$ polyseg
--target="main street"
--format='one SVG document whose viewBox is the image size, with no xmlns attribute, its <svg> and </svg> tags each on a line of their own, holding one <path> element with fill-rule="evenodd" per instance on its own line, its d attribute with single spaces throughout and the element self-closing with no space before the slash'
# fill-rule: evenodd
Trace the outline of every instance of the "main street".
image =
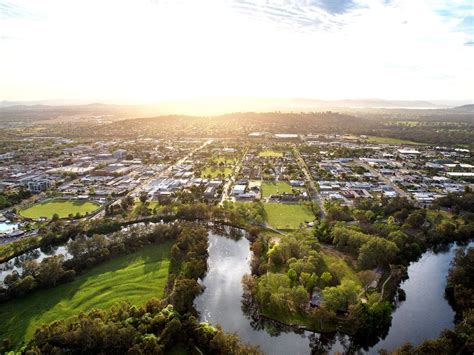
<svg viewBox="0 0 474 355">
<path fill-rule="evenodd" d="M 247 154 L 248 148 L 246 148 L 240 160 L 235 167 L 234 166 L 233 172 L 229 179 L 226 181 L 224 185 L 221 199 L 219 203 L 221 205 L 225 202 L 223 201 L 229 200 L 230 189 L 234 183 L 236 179 L 236 178 L 239 174 L 242 164 L 243 160 Z"/>
<path fill-rule="evenodd" d="M 392 182 L 389 178 L 385 176 L 368 164 L 364 161 L 359 158 L 356 161 L 358 164 L 370 172 L 372 175 L 377 176 L 380 181 L 382 181 L 393 188 L 394 192 L 395 190 L 399 196 L 407 198 L 410 201 L 416 204 L 418 203 L 412 198 L 412 196 Z"/>
<path fill-rule="evenodd" d="M 159 174 L 162 175 L 168 175 L 172 173 L 173 168 L 182 164 L 187 160 L 192 157 L 193 154 L 202 149 L 213 142 L 213 140 L 209 139 L 201 145 L 193 150 L 173 164 L 169 166 Z M 138 184 L 135 188 L 130 191 L 124 196 L 118 199 L 111 203 L 111 206 L 121 203 L 122 199 L 128 196 L 136 197 L 140 192 L 156 178 L 156 176 L 153 176 Z M 89 219 L 95 219 L 103 217 L 106 211 L 102 210 Z"/>
<path fill-rule="evenodd" d="M 302 157 L 296 145 L 293 145 L 293 151 L 295 155 L 296 160 L 299 166 L 305 177 L 305 182 L 309 187 L 308 192 L 310 195 L 312 200 L 318 204 L 320 211 L 320 217 L 324 218 L 326 215 L 326 211 L 322 200 L 319 194 L 318 190 L 310 173 L 308 167 L 306 163 Z"/>
</svg>

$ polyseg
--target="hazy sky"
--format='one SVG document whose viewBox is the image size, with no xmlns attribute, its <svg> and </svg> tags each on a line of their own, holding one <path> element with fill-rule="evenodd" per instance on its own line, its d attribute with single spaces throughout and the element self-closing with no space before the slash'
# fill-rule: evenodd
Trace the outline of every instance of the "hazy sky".
<svg viewBox="0 0 474 355">
<path fill-rule="evenodd" d="M 474 0 L 436 0 L 357 0 L 243 1 L 154 0 L 148 1 L 29 0 L 7 1 L 0 0 L 0 100 L 72 99 L 135 102 L 156 102 L 162 100 L 203 96 L 299 97 L 327 99 L 352 98 L 420 99 L 474 99 Z"/>
</svg>

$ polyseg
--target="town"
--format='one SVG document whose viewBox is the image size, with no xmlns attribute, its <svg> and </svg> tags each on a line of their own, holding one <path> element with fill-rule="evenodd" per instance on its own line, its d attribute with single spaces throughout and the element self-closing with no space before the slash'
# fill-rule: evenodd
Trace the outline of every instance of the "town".
<svg viewBox="0 0 474 355">
<path fill-rule="evenodd" d="M 377 142 L 366 136 L 297 134 L 276 134 L 253 132 L 245 139 L 193 139 L 174 140 L 147 138 L 90 142 L 84 139 L 67 139 L 59 137 L 30 137 L 18 140 L 15 149 L 4 147 L 0 159 L 0 186 L 3 196 L 0 216 L 2 223 L 0 242 L 4 243 L 35 234 L 38 226 L 56 216 L 72 222 L 82 218 L 91 219 L 99 217 L 128 197 L 136 204 L 133 214 L 149 215 L 155 213 L 169 201 L 185 202 L 190 190 L 195 201 L 221 205 L 227 202 L 242 202 L 263 201 L 268 225 L 277 229 L 293 229 L 303 225 L 311 226 L 316 216 L 325 212 L 327 204 L 335 203 L 350 207 L 356 199 L 405 197 L 420 207 L 429 208 L 436 199 L 452 193 L 460 193 L 473 184 L 474 176 L 473 157 L 468 149 L 437 146 L 422 144 L 413 145 Z M 19 195 L 24 198 L 13 204 L 7 197 Z M 147 202 L 146 208 L 140 207 L 140 198 Z"/>
</svg>

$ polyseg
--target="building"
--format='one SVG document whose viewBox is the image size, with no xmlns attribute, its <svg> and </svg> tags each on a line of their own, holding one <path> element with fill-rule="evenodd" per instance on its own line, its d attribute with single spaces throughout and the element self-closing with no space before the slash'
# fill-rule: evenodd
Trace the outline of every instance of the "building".
<svg viewBox="0 0 474 355">
<path fill-rule="evenodd" d="M 244 194 L 247 186 L 245 185 L 235 185 L 233 189 L 232 193 L 234 196 L 238 196 Z"/>
<path fill-rule="evenodd" d="M 29 182 L 28 183 L 28 189 L 30 192 L 37 193 L 48 190 L 51 186 L 50 181 L 47 179 L 37 179 Z"/>
<path fill-rule="evenodd" d="M 114 151 L 112 155 L 113 157 L 113 158 L 121 160 L 125 159 L 127 155 L 127 151 L 123 149 L 118 149 Z"/>
</svg>

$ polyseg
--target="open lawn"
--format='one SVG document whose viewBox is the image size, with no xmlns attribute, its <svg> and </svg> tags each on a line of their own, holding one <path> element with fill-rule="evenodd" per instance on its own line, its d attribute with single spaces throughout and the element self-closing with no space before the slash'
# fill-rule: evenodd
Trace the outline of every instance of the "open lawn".
<svg viewBox="0 0 474 355">
<path fill-rule="evenodd" d="M 86 213 L 90 213 L 96 210 L 100 207 L 99 203 L 91 201 L 60 200 L 47 200 L 20 211 L 20 215 L 24 217 L 36 219 L 43 217 L 50 219 L 52 218 L 54 214 L 58 214 L 60 218 L 66 218 L 69 214 L 73 214 L 74 216 L 79 212 L 83 217 Z"/>
<path fill-rule="evenodd" d="M 261 186 L 262 192 L 262 197 L 268 197 L 274 194 L 283 193 L 290 193 L 292 192 L 292 188 L 290 184 L 286 182 L 279 181 L 277 182 L 263 182 Z"/>
<path fill-rule="evenodd" d="M 315 217 L 311 210 L 305 206 L 298 204 L 265 203 L 264 207 L 267 217 L 267 222 L 273 227 L 277 229 L 286 230 L 291 230 L 299 228 L 301 223 L 313 221 Z"/>
<path fill-rule="evenodd" d="M 150 201 L 146 201 L 146 207 L 153 212 L 153 211 L 156 207 L 156 209 L 159 213 L 162 209 L 162 206 L 160 205 L 158 201 L 154 200 L 148 200 Z M 141 208 L 143 204 L 142 203 L 139 199 L 136 199 L 135 202 L 134 208 L 132 212 L 132 215 L 136 217 L 139 216 Z"/>
<path fill-rule="evenodd" d="M 217 156 L 212 159 L 213 162 L 217 164 L 223 163 L 227 165 L 233 165 L 237 162 L 237 158 L 221 156 Z"/>
<path fill-rule="evenodd" d="M 215 178 L 219 176 L 220 175 L 226 177 L 230 176 L 232 173 L 232 169 L 228 167 L 214 169 L 210 167 L 208 167 L 201 171 L 201 177 L 206 177 L 210 176 L 211 178 Z"/>
<path fill-rule="evenodd" d="M 431 210 L 427 210 L 427 219 L 431 221 L 431 222 L 435 222 L 438 216 L 440 216 L 440 219 L 443 221 L 452 221 L 453 214 L 450 212 L 442 210 L 438 211 Z"/>
<path fill-rule="evenodd" d="M 371 143 L 390 144 L 399 145 L 403 144 L 410 145 L 424 145 L 424 143 L 422 143 L 406 140 L 394 138 L 385 137 L 371 136 L 369 137 L 368 137 L 367 141 Z"/>
<path fill-rule="evenodd" d="M 0 339 L 10 338 L 14 345 L 18 348 L 22 341 L 28 341 L 34 333 L 35 328 L 43 324 L 75 315 L 81 312 L 88 312 L 94 308 L 106 309 L 116 302 L 125 300 L 135 304 L 142 304 L 152 297 L 161 298 L 168 278 L 170 243 L 148 247 L 140 251 L 108 261 L 76 277 L 74 281 L 48 289 L 38 291 L 19 299 L 0 304 Z"/>
<path fill-rule="evenodd" d="M 264 150 L 266 151 L 262 151 L 257 154 L 261 157 L 283 157 L 283 153 L 281 152 L 270 150 Z"/>
<path fill-rule="evenodd" d="M 326 249 L 321 253 L 328 270 L 332 273 L 341 281 L 346 278 L 355 282 L 356 284 L 361 285 L 361 283 L 355 271 L 335 250 Z"/>
</svg>

